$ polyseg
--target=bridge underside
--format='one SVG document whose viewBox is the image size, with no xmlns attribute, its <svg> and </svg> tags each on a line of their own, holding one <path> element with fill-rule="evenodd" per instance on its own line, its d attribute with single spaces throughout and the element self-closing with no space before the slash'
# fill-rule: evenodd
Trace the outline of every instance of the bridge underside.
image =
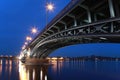
<svg viewBox="0 0 120 80">
<path fill-rule="evenodd" d="M 93 43 L 119 43 L 120 41 L 120 35 L 118 34 L 98 34 L 100 35 L 96 34 L 98 35 L 88 34 L 90 35 L 84 35 L 76 36 L 72 36 L 61 38 L 54 39 L 46 41 L 41 44 L 40 45 L 38 48 L 37 47 L 35 51 L 32 55 L 33 57 L 40 58 L 45 58 L 51 53 L 55 50 L 59 48 L 71 45 L 78 44 Z"/>
<path fill-rule="evenodd" d="M 120 0 L 80 0 L 71 0 L 71 2 L 55 17 L 46 27 L 42 32 L 38 34 L 38 35 L 27 47 L 31 49 L 31 57 L 35 57 L 42 58 L 46 57 L 53 51 L 59 48 L 66 46 L 75 44 L 90 43 L 119 43 L 120 41 Z"/>
</svg>

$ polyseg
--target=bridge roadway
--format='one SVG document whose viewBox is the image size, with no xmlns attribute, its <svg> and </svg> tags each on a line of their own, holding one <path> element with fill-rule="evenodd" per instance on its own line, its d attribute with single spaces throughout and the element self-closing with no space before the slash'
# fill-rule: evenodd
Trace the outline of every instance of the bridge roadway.
<svg viewBox="0 0 120 80">
<path fill-rule="evenodd" d="M 70 45 L 77 44 L 89 43 L 104 42 L 119 43 L 120 41 L 120 0 L 80 0 L 71 0 L 71 2 L 57 15 L 56 16 L 44 29 L 41 33 L 39 33 L 35 39 L 30 43 L 27 46 L 22 52 L 25 56 L 28 56 L 27 52 L 28 53 L 29 51 L 30 57 L 43 58 L 47 57 L 51 52 L 59 48 Z"/>
</svg>

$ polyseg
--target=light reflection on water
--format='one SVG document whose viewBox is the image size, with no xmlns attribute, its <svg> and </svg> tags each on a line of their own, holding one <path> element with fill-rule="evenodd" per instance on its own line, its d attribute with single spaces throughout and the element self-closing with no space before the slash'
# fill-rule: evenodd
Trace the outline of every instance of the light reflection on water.
<svg viewBox="0 0 120 80">
<path fill-rule="evenodd" d="M 20 80 L 47 80 L 47 68 L 48 66 L 47 65 L 45 66 L 46 65 L 42 66 L 44 65 L 40 66 L 35 66 L 31 65 L 33 66 L 25 65 L 21 64 L 21 62 L 19 62 L 19 72 Z"/>
<path fill-rule="evenodd" d="M 0 80 L 120 80 L 120 61 L 97 61 L 99 62 L 93 61 L 57 61 L 55 60 L 49 62 L 53 65 L 47 66 L 49 65 L 35 66 L 23 65 L 20 61 L 14 60 L 8 60 L 6 60 L 4 59 L 0 60 Z"/>
</svg>

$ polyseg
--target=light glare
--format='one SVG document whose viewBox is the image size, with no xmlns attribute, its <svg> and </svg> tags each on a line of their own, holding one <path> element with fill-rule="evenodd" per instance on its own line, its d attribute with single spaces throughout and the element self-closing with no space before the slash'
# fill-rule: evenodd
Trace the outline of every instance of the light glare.
<svg viewBox="0 0 120 80">
<path fill-rule="evenodd" d="M 29 36 L 27 36 L 26 39 L 27 41 L 31 41 L 33 39 Z"/>
<path fill-rule="evenodd" d="M 34 34 L 37 33 L 37 29 L 36 28 L 32 28 L 31 32 Z"/>
<path fill-rule="evenodd" d="M 25 46 L 26 45 L 29 43 L 25 42 Z"/>
<path fill-rule="evenodd" d="M 55 6 L 51 3 L 48 3 L 46 7 L 47 10 L 52 11 L 53 11 L 54 7 Z"/>
</svg>

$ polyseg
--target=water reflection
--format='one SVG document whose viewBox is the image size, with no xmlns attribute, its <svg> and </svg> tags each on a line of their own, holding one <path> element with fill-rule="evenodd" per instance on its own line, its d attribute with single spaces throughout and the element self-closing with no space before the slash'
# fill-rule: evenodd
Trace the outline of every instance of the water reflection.
<svg viewBox="0 0 120 80">
<path fill-rule="evenodd" d="M 64 61 L 62 60 L 51 60 L 50 63 L 51 64 L 53 65 L 51 66 L 53 71 L 56 72 L 60 70 L 61 68 L 62 70 L 63 64 Z"/>
<path fill-rule="evenodd" d="M 61 61 L 63 62 L 59 61 L 52 61 L 50 62 L 54 65 L 50 66 L 49 65 L 48 73 L 50 76 L 50 80 L 120 80 L 120 76 L 119 78 L 120 72 L 120 63 L 119 61 L 115 62 L 117 61 Z"/>
<path fill-rule="evenodd" d="M 19 62 L 19 74 L 20 80 L 27 80 L 27 75 L 25 66 L 21 64 L 20 60 Z"/>
<path fill-rule="evenodd" d="M 48 65 L 34 66 L 36 65 L 29 66 L 31 65 L 22 65 L 20 61 L 19 66 L 19 72 L 20 80 L 47 80 L 47 73 Z"/>
<path fill-rule="evenodd" d="M 0 60 L 0 77 L 2 73 L 2 60 Z"/>
<path fill-rule="evenodd" d="M 0 62 L 0 80 L 120 80 L 120 61 L 83 61 L 71 61 L 55 60 L 51 60 L 49 63 L 53 65 L 45 65 L 37 66 L 23 65 L 20 61 L 16 60 L 1 59 Z"/>
</svg>

